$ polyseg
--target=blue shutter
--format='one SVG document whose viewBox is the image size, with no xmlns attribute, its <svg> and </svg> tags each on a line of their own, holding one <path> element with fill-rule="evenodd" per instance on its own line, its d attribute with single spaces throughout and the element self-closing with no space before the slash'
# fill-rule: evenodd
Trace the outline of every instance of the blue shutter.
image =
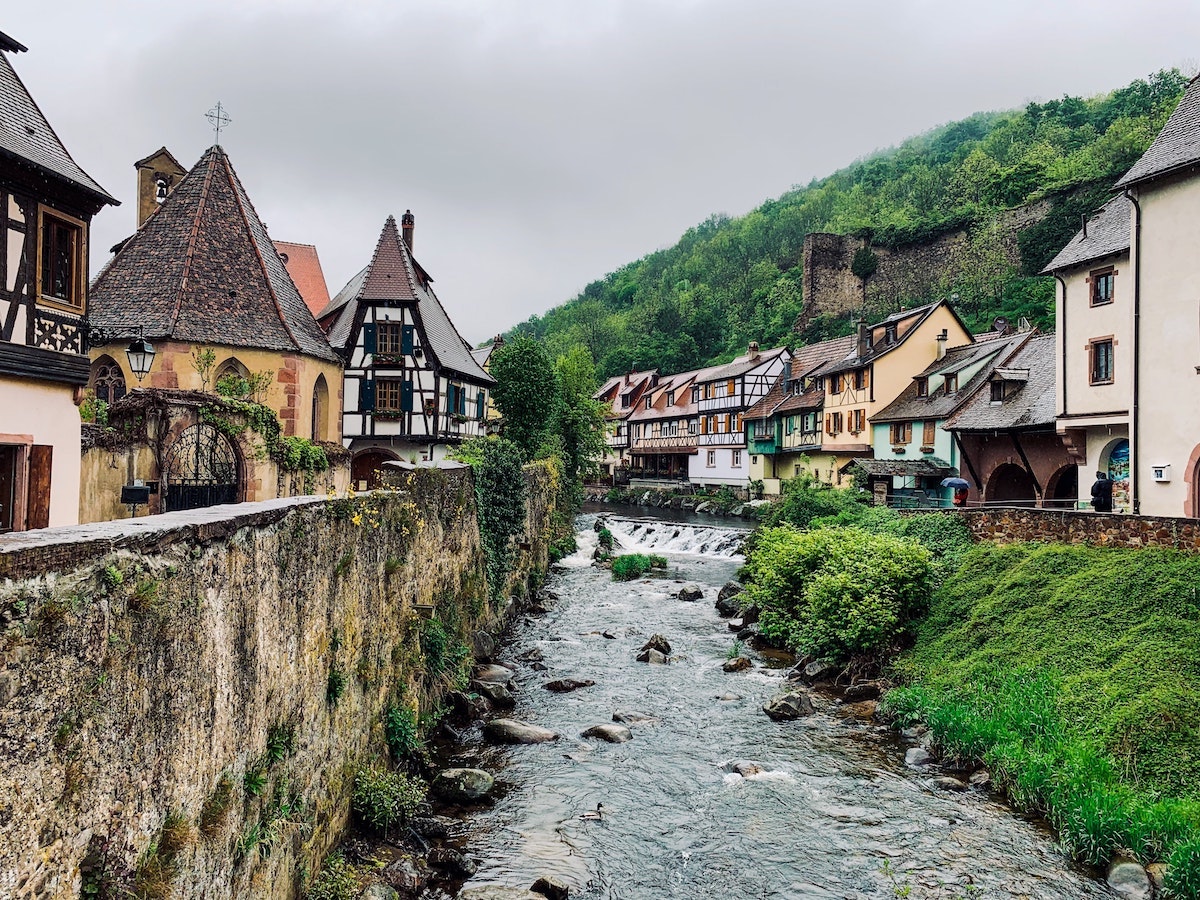
<svg viewBox="0 0 1200 900">
<path fill-rule="evenodd" d="M 375 409 L 375 384 L 374 380 L 364 378 L 359 384 L 360 389 L 359 394 L 359 408 L 363 411 L 371 411 Z"/>
<path fill-rule="evenodd" d="M 404 380 L 401 386 L 401 410 L 405 412 L 411 412 L 413 409 L 413 383 L 409 380 Z"/>
<path fill-rule="evenodd" d="M 364 351 L 369 354 L 373 354 L 377 352 L 377 340 L 376 336 L 377 332 L 377 328 L 375 324 L 365 324 L 363 327 L 363 341 Z"/>
<path fill-rule="evenodd" d="M 466 410 L 466 394 L 464 386 L 459 386 L 457 392 L 457 412 L 461 415 L 465 416 Z"/>
<path fill-rule="evenodd" d="M 454 412 L 456 408 L 456 401 L 455 396 L 456 386 L 452 384 L 447 384 L 446 391 L 446 414 L 448 416 Z"/>
<path fill-rule="evenodd" d="M 414 326 L 410 325 L 402 325 L 402 353 L 406 355 L 412 355 L 414 347 Z"/>
<path fill-rule="evenodd" d="M 476 403 L 476 417 L 481 420 L 484 420 L 485 408 L 485 392 L 481 389 L 477 392 Z"/>
</svg>

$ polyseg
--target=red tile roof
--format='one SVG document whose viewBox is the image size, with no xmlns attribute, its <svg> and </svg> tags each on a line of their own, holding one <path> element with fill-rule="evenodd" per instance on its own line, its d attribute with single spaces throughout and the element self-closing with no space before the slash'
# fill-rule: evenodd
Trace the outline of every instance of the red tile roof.
<svg viewBox="0 0 1200 900">
<path fill-rule="evenodd" d="M 274 245 L 278 251 L 292 280 L 305 303 L 314 316 L 318 316 L 329 304 L 330 297 L 316 247 L 312 245 L 280 241 L 273 241 Z"/>
</svg>

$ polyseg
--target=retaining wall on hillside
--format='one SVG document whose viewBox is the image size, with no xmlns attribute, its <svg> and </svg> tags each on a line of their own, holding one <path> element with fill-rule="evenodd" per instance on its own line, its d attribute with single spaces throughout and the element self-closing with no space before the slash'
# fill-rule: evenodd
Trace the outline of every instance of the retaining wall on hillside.
<svg viewBox="0 0 1200 900">
<path fill-rule="evenodd" d="M 83 869 L 114 884 L 147 859 L 169 814 L 179 815 L 191 837 L 176 861 L 174 897 L 294 899 L 346 826 L 354 770 L 385 755 L 382 713 L 396 703 L 427 711 L 450 679 L 429 672 L 421 648 L 422 614 L 439 616 L 447 631 L 469 642 L 477 629 L 497 629 L 508 604 L 488 602 L 470 472 L 419 470 L 402 491 L 339 499 L 295 498 L 12 535 L 0 539 L 0 616 L 5 632 L 0 659 L 0 897 L 78 899 Z M 554 508 L 546 470 L 528 472 L 532 500 L 516 578 L 527 584 L 547 568 L 546 523 Z M 197 826 L 221 791 L 223 777 L 232 788 L 224 817 L 204 834 Z M 341 695 L 331 700 L 331 677 L 343 679 Z M 246 773 L 262 777 L 260 790 L 247 789 Z"/>
<path fill-rule="evenodd" d="M 1140 516 L 1029 508 L 980 508 L 963 510 L 947 510 L 947 514 L 962 516 L 976 537 L 1001 543 L 1020 541 L 1060 542 L 1118 547 L 1163 547 L 1200 552 L 1200 519 Z"/>
</svg>

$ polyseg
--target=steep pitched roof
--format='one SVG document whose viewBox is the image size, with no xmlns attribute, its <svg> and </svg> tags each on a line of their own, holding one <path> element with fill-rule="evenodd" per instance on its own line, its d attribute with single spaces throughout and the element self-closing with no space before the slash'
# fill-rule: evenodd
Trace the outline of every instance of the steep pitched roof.
<svg viewBox="0 0 1200 900">
<path fill-rule="evenodd" d="M 1018 372 L 1026 378 L 1023 385 L 998 402 L 992 402 L 986 378 L 947 421 L 944 427 L 948 430 L 966 431 L 1021 430 L 1053 426 L 1055 419 L 1055 334 L 1034 334 L 1023 344 L 1000 361 L 996 367 Z"/>
<path fill-rule="evenodd" d="M 329 305 L 330 297 L 316 247 L 312 245 L 280 241 L 274 241 L 274 245 L 284 263 L 288 273 L 309 310 L 315 317 Z"/>
<path fill-rule="evenodd" d="M 746 418 L 761 419 L 772 415 L 821 407 L 823 403 L 824 390 L 813 388 L 797 394 L 790 391 L 785 378 L 782 374 L 772 386 L 768 393 L 746 412 Z M 791 378 L 797 379 L 814 373 L 835 360 L 841 359 L 855 347 L 856 336 L 850 335 L 805 346 L 794 351 L 791 361 Z"/>
<path fill-rule="evenodd" d="M 736 358 L 728 363 L 712 366 L 699 370 L 695 373 L 697 382 L 701 383 L 732 378 L 750 371 L 767 362 L 788 352 L 788 348 L 782 347 L 774 349 L 745 354 Z"/>
<path fill-rule="evenodd" d="M 680 418 L 694 416 L 699 404 L 692 399 L 691 386 L 695 378 L 696 372 L 690 371 L 674 375 L 662 380 L 650 389 L 651 408 L 646 410 L 644 403 L 640 403 L 627 415 L 630 421 Z M 674 403 L 669 405 L 666 400 L 673 391 Z"/>
<path fill-rule="evenodd" d="M 884 356 L 904 344 L 910 335 L 916 332 L 925 321 L 940 307 L 945 306 L 954 318 L 958 321 L 964 332 L 971 333 L 953 308 L 943 301 L 937 301 L 927 305 L 893 313 L 883 320 L 870 326 L 871 331 L 891 325 L 896 326 L 897 339 L 890 343 L 876 340 L 860 357 L 856 340 L 844 358 L 831 363 L 820 370 L 820 374 L 830 374 L 860 367 Z M 903 334 L 899 334 L 899 325 L 907 321 L 908 325 Z"/>
<path fill-rule="evenodd" d="M 152 153 L 133 163 L 134 169 L 147 164 L 153 160 L 164 157 L 182 171 L 186 172 L 186 168 L 182 165 L 164 145 Z"/>
<path fill-rule="evenodd" d="M 1088 262 L 1130 250 L 1131 204 L 1124 195 L 1116 195 L 1088 219 L 1086 229 L 1080 230 L 1043 270 L 1041 274 L 1048 274 Z"/>
<path fill-rule="evenodd" d="M 141 327 L 145 337 L 283 351 L 294 351 L 330 361 L 338 359 L 295 286 L 224 151 L 214 145 L 176 186 L 159 208 L 121 248 L 96 279 L 90 294 L 90 318 L 95 327 L 130 331 Z"/>
<path fill-rule="evenodd" d="M 1160 132 L 1150 146 L 1129 171 L 1116 182 L 1113 189 L 1121 189 L 1177 171 L 1200 162 L 1200 75 L 1188 84 L 1184 95 Z"/>
<path fill-rule="evenodd" d="M 23 83 L 5 54 L 0 52 L 0 151 L 70 183 L 90 194 L 101 204 L 120 205 L 118 201 L 111 196 L 74 161 Z M 0 51 L 19 52 L 27 48 L 1 33 Z"/>
<path fill-rule="evenodd" d="M 1029 332 L 949 349 L 943 358 L 932 363 L 919 377 L 954 374 L 974 364 L 985 363 L 968 382 L 960 385 L 958 390 L 948 393 L 943 382 L 925 396 L 919 396 L 915 381 L 909 384 L 893 402 L 872 417 L 872 423 L 882 423 L 936 419 L 944 419 L 972 397 L 974 392 L 990 375 L 997 364 L 1030 337 Z"/>
<path fill-rule="evenodd" d="M 457 331 L 431 287 L 432 279 L 414 259 L 408 246 L 401 238 L 394 216 L 389 216 L 383 227 L 370 263 L 352 278 L 320 314 L 320 319 L 329 326 L 329 341 L 337 348 L 345 350 L 354 338 L 354 326 L 360 304 L 380 301 L 415 303 L 424 330 L 427 346 L 440 366 L 484 384 L 494 383 L 494 379 L 486 373 L 473 355 L 470 347 Z"/>
</svg>

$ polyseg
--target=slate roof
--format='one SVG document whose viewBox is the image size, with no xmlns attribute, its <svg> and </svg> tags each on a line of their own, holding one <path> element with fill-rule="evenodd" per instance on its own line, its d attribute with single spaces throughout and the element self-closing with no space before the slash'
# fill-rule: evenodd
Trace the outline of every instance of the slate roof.
<svg viewBox="0 0 1200 900">
<path fill-rule="evenodd" d="M 890 459 L 856 458 L 842 470 L 854 466 L 860 467 L 867 475 L 882 476 L 896 476 L 913 475 L 933 477 L 952 474 L 955 470 L 948 462 L 937 457 L 927 457 L 920 459 Z"/>
<path fill-rule="evenodd" d="M 782 347 L 770 350 L 760 351 L 756 354 L 747 353 L 727 363 L 701 369 L 695 372 L 695 380 L 700 383 L 722 380 L 739 376 L 767 362 L 788 352 L 788 348 Z"/>
<path fill-rule="evenodd" d="M 748 419 L 761 419 L 776 414 L 781 414 L 806 409 L 821 408 L 825 391 L 813 388 L 798 394 L 789 393 L 782 374 L 765 396 L 753 405 L 745 414 Z M 853 349 L 856 343 L 856 336 L 850 335 L 833 339 L 799 348 L 793 353 L 791 361 L 791 374 L 793 379 L 800 378 L 817 371 L 831 362 L 842 358 Z"/>
<path fill-rule="evenodd" d="M 1129 171 L 1116 182 L 1113 189 L 1118 190 L 1200 163 L 1200 75 L 1190 82 L 1182 98 L 1162 129 L 1150 146 Z"/>
<path fill-rule="evenodd" d="M 329 305 L 330 295 L 315 245 L 278 241 L 273 244 L 283 260 L 288 273 L 305 303 L 314 317 Z"/>
<path fill-rule="evenodd" d="M 425 335 L 426 346 L 440 366 L 479 383 L 492 384 L 495 380 L 484 371 L 470 347 L 457 331 L 431 287 L 432 279 L 414 259 L 407 244 L 402 240 L 394 217 L 389 215 L 383 227 L 370 263 L 352 278 L 320 314 L 320 319 L 328 324 L 330 344 L 341 350 L 348 350 L 355 336 L 355 324 L 360 304 L 375 302 L 398 302 L 415 304 Z"/>
<path fill-rule="evenodd" d="M 212 146 L 136 233 L 128 239 L 100 273 L 92 287 L 89 307 L 92 326 L 132 332 L 140 327 L 147 339 L 171 339 L 191 343 L 208 343 L 285 352 L 294 351 L 329 361 L 338 359 L 295 286 L 222 147 Z"/>
<path fill-rule="evenodd" d="M 24 85 L 4 52 L 0 52 L 0 151 L 68 182 L 90 194 L 101 204 L 120 205 L 118 201 L 110 195 L 75 162 Z M 27 48 L 0 32 L 0 51 L 18 52 Z"/>
<path fill-rule="evenodd" d="M 927 378 L 936 375 L 953 374 L 982 361 L 987 361 L 968 383 L 959 385 L 959 389 L 951 393 L 946 392 L 944 383 L 939 385 L 925 397 L 919 396 L 915 378 L 894 401 L 871 418 L 872 423 L 944 419 L 972 397 L 974 390 L 988 379 L 996 364 L 1029 338 L 1029 333 L 1011 335 L 1005 338 L 949 349 L 941 360 L 937 360 L 918 376 Z"/>
<path fill-rule="evenodd" d="M 1055 424 L 1055 335 L 1034 333 L 1023 345 L 999 361 L 998 367 L 1015 370 L 1029 369 L 1029 376 L 1023 386 L 998 403 L 992 403 L 986 379 L 980 383 L 972 394 L 947 421 L 944 427 L 949 430 L 982 432 L 989 431 L 1041 429 Z"/>
<path fill-rule="evenodd" d="M 891 314 L 885 319 L 870 326 L 871 330 L 891 324 L 898 324 L 907 319 L 913 320 L 903 334 L 899 334 L 894 342 L 875 341 L 863 356 L 858 356 L 856 339 L 844 357 L 831 363 L 820 370 L 820 374 L 831 374 L 861 367 L 881 357 L 903 345 L 910 335 L 916 332 L 924 321 L 939 307 L 945 305 L 942 300 L 927 305 Z M 957 313 L 947 305 L 953 317 L 958 318 Z M 965 325 L 962 325 L 964 331 L 969 332 Z"/>
<path fill-rule="evenodd" d="M 645 386 L 653 382 L 657 369 L 652 369 L 610 377 L 593 395 L 593 399 L 609 403 L 611 411 L 610 417 L 618 419 L 628 417 L 644 395 Z M 622 396 L 628 392 L 631 396 L 630 406 L 623 406 L 620 402 Z"/>
<path fill-rule="evenodd" d="M 1042 271 L 1042 274 L 1048 274 L 1116 254 L 1129 252 L 1131 244 L 1131 203 L 1124 195 L 1116 195 L 1088 219 L 1086 230 L 1080 230 Z"/>
</svg>

